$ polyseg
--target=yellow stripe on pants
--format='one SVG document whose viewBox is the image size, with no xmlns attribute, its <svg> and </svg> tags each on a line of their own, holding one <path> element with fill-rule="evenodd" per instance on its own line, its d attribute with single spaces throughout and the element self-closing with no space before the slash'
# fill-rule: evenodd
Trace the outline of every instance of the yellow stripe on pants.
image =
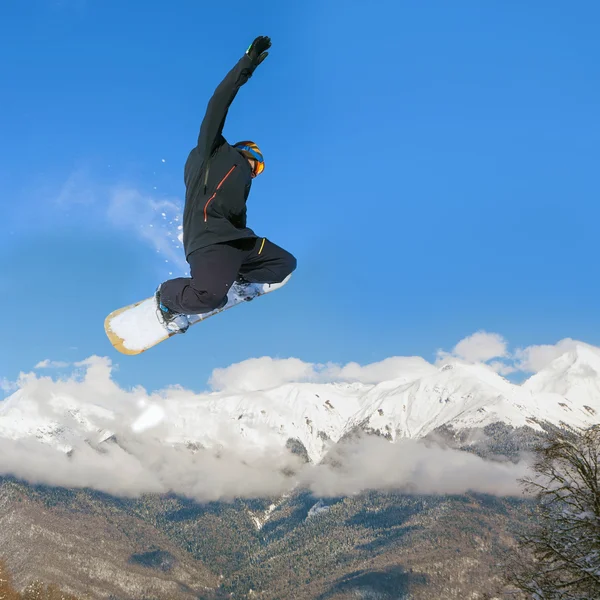
<svg viewBox="0 0 600 600">
<path fill-rule="evenodd" d="M 263 249 L 265 244 L 266 238 L 263 238 L 258 254 L 260 255 Z"/>
</svg>

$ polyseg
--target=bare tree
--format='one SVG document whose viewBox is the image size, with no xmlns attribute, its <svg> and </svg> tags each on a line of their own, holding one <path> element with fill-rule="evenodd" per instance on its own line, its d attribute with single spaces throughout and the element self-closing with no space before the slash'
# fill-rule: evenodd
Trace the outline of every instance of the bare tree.
<svg viewBox="0 0 600 600">
<path fill-rule="evenodd" d="M 514 585 L 535 600 L 600 600 L 600 424 L 583 431 L 571 432 L 553 432 L 535 450 L 536 459 L 533 465 L 533 475 L 521 481 L 526 490 L 537 499 L 535 525 L 520 538 L 519 567 L 512 572 L 511 578 Z"/>
</svg>

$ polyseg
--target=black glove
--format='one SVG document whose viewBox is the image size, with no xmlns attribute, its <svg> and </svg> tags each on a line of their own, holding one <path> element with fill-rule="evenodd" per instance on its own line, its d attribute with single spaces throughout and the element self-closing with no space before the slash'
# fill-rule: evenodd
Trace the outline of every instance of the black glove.
<svg viewBox="0 0 600 600">
<path fill-rule="evenodd" d="M 252 43 L 246 52 L 252 62 L 255 69 L 265 58 L 268 54 L 267 50 L 271 47 L 271 41 L 269 37 L 265 36 L 258 36 Z"/>
</svg>

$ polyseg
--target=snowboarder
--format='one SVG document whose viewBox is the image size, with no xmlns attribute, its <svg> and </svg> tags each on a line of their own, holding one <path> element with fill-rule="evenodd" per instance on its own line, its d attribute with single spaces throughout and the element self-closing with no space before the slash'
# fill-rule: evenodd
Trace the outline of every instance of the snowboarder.
<svg viewBox="0 0 600 600">
<path fill-rule="evenodd" d="M 259 36 L 252 43 L 243 56 L 216 89 L 209 103 L 200 129 L 197 146 L 191 150 L 185 165 L 184 176 L 186 191 L 183 221 L 183 245 L 191 276 L 167 280 L 159 286 L 155 295 L 159 318 L 167 329 L 181 334 L 187 330 L 187 314 L 201 314 L 221 308 L 228 302 L 227 294 L 231 286 L 243 286 L 252 283 L 279 283 L 296 269 L 296 258 L 266 238 L 257 236 L 246 224 L 246 203 L 253 179 L 263 171 L 265 166 L 263 154 L 253 141 L 241 141 L 229 146 L 222 133 L 228 110 L 241 86 L 245 84 L 268 54 L 271 43 L 270 37 Z"/>
</svg>

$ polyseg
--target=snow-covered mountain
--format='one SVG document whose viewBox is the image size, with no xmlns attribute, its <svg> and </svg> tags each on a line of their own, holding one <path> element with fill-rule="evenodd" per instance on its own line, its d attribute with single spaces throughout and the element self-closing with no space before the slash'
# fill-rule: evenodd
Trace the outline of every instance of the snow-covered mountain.
<svg viewBox="0 0 600 600">
<path fill-rule="evenodd" d="M 541 421 L 578 427 L 585 426 L 600 420 L 600 363 L 596 372 L 592 367 L 593 361 L 586 362 L 581 356 L 600 357 L 582 350 L 575 350 L 556 360 L 547 368 L 520 386 L 511 383 L 485 365 L 450 363 L 429 375 L 390 389 L 390 382 L 375 387 L 366 394 L 364 406 L 352 417 L 349 427 L 358 426 L 385 435 L 394 440 L 400 437 L 422 437 L 443 425 L 450 425 L 457 429 L 482 427 L 498 421 L 516 427 L 529 426 L 535 429 L 541 429 L 537 422 Z M 578 355 L 579 359 L 572 359 L 572 354 Z"/>
<path fill-rule="evenodd" d="M 548 367 L 533 376 L 522 386 L 534 394 L 546 393 L 557 394 L 577 402 L 582 406 L 592 407 L 597 404 L 600 397 L 600 349 L 592 346 L 580 344 L 556 358 Z"/>
<path fill-rule="evenodd" d="M 439 368 L 419 359 L 406 362 L 409 366 L 392 379 L 376 384 L 350 383 L 290 383 L 265 390 L 237 393 L 218 392 L 195 394 L 178 389 L 150 396 L 140 392 L 126 392 L 101 377 L 86 377 L 85 384 L 57 382 L 25 386 L 0 404 L 0 440 L 36 440 L 63 452 L 75 451 L 81 444 L 100 450 L 108 440 L 148 436 L 172 447 L 239 447 L 263 449 L 282 448 L 292 440 L 302 443 L 311 461 L 318 462 L 337 441 L 357 428 L 380 434 L 392 440 L 423 437 L 444 425 L 460 430 L 501 422 L 514 427 L 528 426 L 540 430 L 539 422 L 580 427 L 600 422 L 600 350 L 581 343 L 520 385 L 513 384 L 485 365 L 451 360 Z"/>
</svg>

